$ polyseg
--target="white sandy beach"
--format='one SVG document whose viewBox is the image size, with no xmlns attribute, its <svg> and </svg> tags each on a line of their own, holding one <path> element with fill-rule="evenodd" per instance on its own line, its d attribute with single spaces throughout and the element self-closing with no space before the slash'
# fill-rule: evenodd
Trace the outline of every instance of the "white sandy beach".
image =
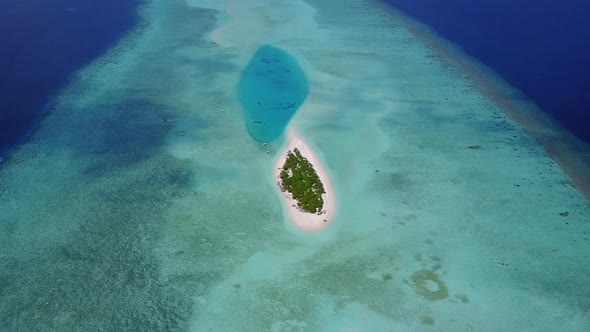
<svg viewBox="0 0 590 332">
<path fill-rule="evenodd" d="M 274 166 L 274 174 L 277 181 L 280 181 L 280 171 L 286 160 L 288 150 L 292 151 L 296 148 L 299 150 L 303 157 L 307 158 L 314 168 L 324 186 L 326 193 L 322 195 L 324 202 L 323 213 L 319 214 L 311 213 L 303 211 L 297 207 L 297 203 L 288 192 L 282 192 L 281 195 L 285 203 L 288 216 L 295 226 L 306 231 L 317 231 L 327 226 L 333 218 L 336 208 L 336 201 L 334 193 L 330 180 L 326 171 L 322 165 L 318 157 L 313 150 L 297 132 L 293 127 L 288 129 L 288 139 L 287 146 L 280 154 Z"/>
</svg>

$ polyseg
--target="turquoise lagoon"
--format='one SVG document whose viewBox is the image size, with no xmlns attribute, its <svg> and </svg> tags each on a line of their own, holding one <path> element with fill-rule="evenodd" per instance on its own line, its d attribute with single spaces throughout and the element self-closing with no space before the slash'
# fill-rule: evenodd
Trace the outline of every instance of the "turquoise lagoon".
<svg viewBox="0 0 590 332">
<path fill-rule="evenodd" d="M 308 81 L 304 73 L 295 59 L 283 49 L 270 45 L 263 45 L 256 52 L 242 74 L 238 89 L 239 99 L 244 111 L 247 129 L 254 139 L 261 142 L 268 142 L 272 141 L 281 135 L 292 117 L 308 95 Z"/>
</svg>

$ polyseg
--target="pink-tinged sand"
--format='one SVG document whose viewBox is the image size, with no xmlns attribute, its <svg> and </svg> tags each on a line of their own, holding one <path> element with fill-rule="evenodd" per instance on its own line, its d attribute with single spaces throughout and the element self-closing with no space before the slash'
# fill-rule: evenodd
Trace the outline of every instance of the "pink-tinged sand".
<svg viewBox="0 0 590 332">
<path fill-rule="evenodd" d="M 280 156 L 275 164 L 275 177 L 277 181 L 277 186 L 280 181 L 280 172 L 286 160 L 288 150 L 292 151 L 296 148 L 300 151 L 301 155 L 309 161 L 318 175 L 324 187 L 325 192 L 322 196 L 324 201 L 323 212 L 319 214 L 307 212 L 302 210 L 297 207 L 297 203 L 287 191 L 281 192 L 281 195 L 285 204 L 288 216 L 292 223 L 297 227 L 305 231 L 317 231 L 327 226 L 331 221 L 335 213 L 336 207 L 336 202 L 334 192 L 328 175 L 317 156 L 304 140 L 293 128 L 288 129 L 288 140 L 287 147 L 281 152 Z"/>
</svg>

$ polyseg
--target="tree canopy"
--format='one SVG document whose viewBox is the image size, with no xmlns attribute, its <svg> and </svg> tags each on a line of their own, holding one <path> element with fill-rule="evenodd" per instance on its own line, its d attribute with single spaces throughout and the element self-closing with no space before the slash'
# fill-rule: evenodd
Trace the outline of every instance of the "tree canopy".
<svg viewBox="0 0 590 332">
<path fill-rule="evenodd" d="M 280 173 L 281 182 L 281 186 L 291 194 L 293 198 L 297 201 L 299 208 L 309 212 L 315 213 L 320 212 L 323 207 L 324 202 L 322 196 L 325 191 L 319 177 L 310 162 L 306 158 L 302 156 L 299 150 L 296 148 L 292 151 L 288 151 L 287 157 Z"/>
</svg>

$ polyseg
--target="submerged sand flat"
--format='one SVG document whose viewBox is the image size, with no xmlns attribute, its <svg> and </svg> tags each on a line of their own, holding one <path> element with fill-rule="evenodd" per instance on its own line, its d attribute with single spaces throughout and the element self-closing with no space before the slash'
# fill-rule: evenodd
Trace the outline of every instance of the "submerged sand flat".
<svg viewBox="0 0 590 332">
<path fill-rule="evenodd" d="M 590 330 L 588 273 L 590 203 L 571 184 L 569 176 L 462 71 L 440 57 L 406 29 L 401 19 L 369 1 L 345 0 L 337 4 L 330 0 L 186 1 L 150 0 L 141 13 L 145 24 L 102 58 L 85 68 L 54 100 L 52 111 L 31 139 L 0 165 L 0 331 L 41 330 L 348 331 L 585 331 Z M 330 224 L 319 232 L 301 233 L 291 228 L 273 174 L 274 163 L 286 145 L 285 137 L 264 147 L 250 138 L 243 121 L 235 89 L 241 73 L 259 44 L 274 44 L 295 55 L 310 81 L 309 97 L 290 123 L 321 158 L 337 199 L 338 210 Z"/>
</svg>

